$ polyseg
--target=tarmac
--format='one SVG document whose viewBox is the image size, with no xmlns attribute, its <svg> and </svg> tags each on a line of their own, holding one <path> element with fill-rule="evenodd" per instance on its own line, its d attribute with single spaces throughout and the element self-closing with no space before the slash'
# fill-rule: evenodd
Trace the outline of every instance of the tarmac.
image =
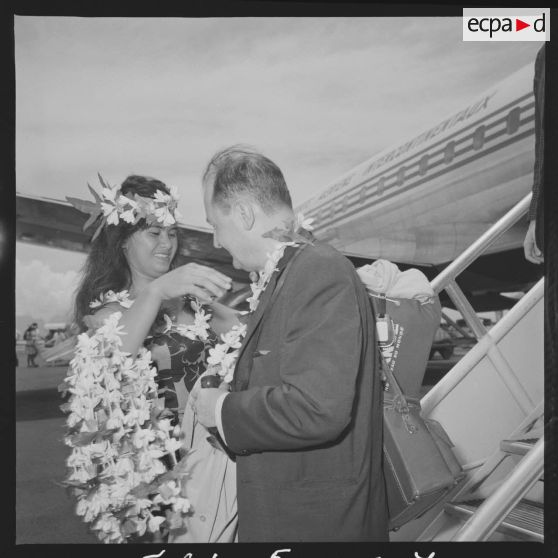
<svg viewBox="0 0 558 558">
<path fill-rule="evenodd" d="M 45 367 L 33 368 L 17 367 L 16 373 L 16 544 L 101 544 L 74 512 L 74 502 L 60 483 L 66 475 L 65 460 L 70 450 L 63 442 L 65 419 L 59 405 L 63 402 L 57 387 L 66 374 L 66 367 Z"/>
</svg>

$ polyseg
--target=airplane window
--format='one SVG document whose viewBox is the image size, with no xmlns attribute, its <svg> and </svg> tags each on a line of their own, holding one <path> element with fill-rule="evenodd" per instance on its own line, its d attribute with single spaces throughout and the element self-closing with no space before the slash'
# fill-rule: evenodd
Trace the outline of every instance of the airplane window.
<svg viewBox="0 0 558 558">
<path fill-rule="evenodd" d="M 429 157 L 428 154 L 422 156 L 419 162 L 419 173 L 422 177 L 423 176 L 425 175 L 428 169 L 428 161 Z"/>
<path fill-rule="evenodd" d="M 444 161 L 447 165 L 453 161 L 455 154 L 455 143 L 456 142 L 452 141 L 447 144 L 447 145 L 444 151 Z"/>
<path fill-rule="evenodd" d="M 402 186 L 404 182 L 405 178 L 405 170 L 406 170 L 404 166 L 402 166 L 399 170 L 397 174 L 396 182 L 397 186 Z"/>
<path fill-rule="evenodd" d="M 516 107 L 510 111 L 507 117 L 506 122 L 506 132 L 509 134 L 513 134 L 518 130 L 520 123 L 520 111 L 521 111 L 520 107 Z"/>
<path fill-rule="evenodd" d="M 473 148 L 476 150 L 480 149 L 484 145 L 485 137 L 485 126 L 481 124 L 475 131 L 473 135 Z"/>
<path fill-rule="evenodd" d="M 378 196 L 379 194 L 380 196 L 383 192 L 385 184 L 385 179 L 386 178 L 382 177 L 378 180 L 376 187 Z"/>
</svg>

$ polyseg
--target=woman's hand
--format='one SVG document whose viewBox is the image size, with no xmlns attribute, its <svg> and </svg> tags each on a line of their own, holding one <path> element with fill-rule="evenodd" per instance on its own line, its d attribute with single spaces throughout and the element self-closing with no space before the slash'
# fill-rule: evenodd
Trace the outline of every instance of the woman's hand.
<svg viewBox="0 0 558 558">
<path fill-rule="evenodd" d="M 156 279 L 149 285 L 149 289 L 156 293 L 162 301 L 182 296 L 189 294 L 194 296 L 204 303 L 208 303 L 215 298 L 219 298 L 232 287 L 232 280 L 227 276 L 211 268 L 194 263 L 189 263 L 173 270 Z"/>
<path fill-rule="evenodd" d="M 130 353 L 135 357 L 140 347 L 143 343 L 154 321 L 163 301 L 189 294 L 194 296 L 204 303 L 210 303 L 212 298 L 222 296 L 232 285 L 231 279 L 218 271 L 194 263 L 190 263 L 169 272 L 154 280 L 138 293 L 132 305 L 125 309 L 116 303 L 107 305 L 96 312 L 91 322 L 96 322 L 98 328 L 108 316 L 116 311 L 121 312 L 122 316 L 119 323 L 123 328 L 125 334 L 122 339 L 121 351 Z"/>
</svg>

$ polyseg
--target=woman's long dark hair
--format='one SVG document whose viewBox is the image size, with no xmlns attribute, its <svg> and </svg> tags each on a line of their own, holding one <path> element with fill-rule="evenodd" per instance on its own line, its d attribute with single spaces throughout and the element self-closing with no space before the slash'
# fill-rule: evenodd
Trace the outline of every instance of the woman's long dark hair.
<svg viewBox="0 0 558 558">
<path fill-rule="evenodd" d="M 89 305 L 91 301 L 98 298 L 101 294 L 110 290 L 118 292 L 131 287 L 131 271 L 123 251 L 124 242 L 136 231 L 147 228 L 146 219 L 141 219 L 137 224 L 133 225 L 120 220 L 117 225 L 105 225 L 97 238 L 93 241 L 87 258 L 82 270 L 82 277 L 76 292 L 74 312 L 75 323 L 81 332 L 86 329 L 82 318 L 91 313 Z M 121 194 L 137 194 L 143 197 L 154 197 L 156 191 L 161 191 L 169 195 L 169 190 L 163 182 L 152 178 L 136 175 L 131 175 L 126 178 L 121 186 Z M 171 264 L 172 269 L 179 252 L 179 248 Z"/>
</svg>

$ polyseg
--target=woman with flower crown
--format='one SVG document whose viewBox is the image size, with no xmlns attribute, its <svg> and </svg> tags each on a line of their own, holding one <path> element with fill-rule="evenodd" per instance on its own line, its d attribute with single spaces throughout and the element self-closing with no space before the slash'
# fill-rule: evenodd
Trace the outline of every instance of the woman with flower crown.
<svg viewBox="0 0 558 558">
<path fill-rule="evenodd" d="M 174 264 L 179 250 L 177 193 L 156 179 L 133 175 L 126 178 L 119 189 L 109 187 L 99 176 L 103 187 L 100 196 L 90 187 L 96 202 L 67 198 L 75 207 L 92 215 L 85 226 L 99 222 L 83 272 L 75 302 L 75 321 L 83 333 L 78 338 L 77 352 L 61 390 L 72 394 L 63 409 L 69 412 L 66 442 L 73 449 L 68 461 L 70 473 L 67 482 L 78 498 L 77 511 L 104 542 L 157 542 L 178 532 L 181 542 L 233 542 L 237 526 L 235 465 L 210 433 L 198 423 L 188 403 L 189 393 L 206 369 L 209 351 L 217 344 L 217 336 L 231 330 L 237 322 L 235 312 L 213 301 L 231 288 L 231 279 L 215 270 L 193 263 L 178 267 Z M 185 433 L 176 441 L 185 409 Z"/>
</svg>

